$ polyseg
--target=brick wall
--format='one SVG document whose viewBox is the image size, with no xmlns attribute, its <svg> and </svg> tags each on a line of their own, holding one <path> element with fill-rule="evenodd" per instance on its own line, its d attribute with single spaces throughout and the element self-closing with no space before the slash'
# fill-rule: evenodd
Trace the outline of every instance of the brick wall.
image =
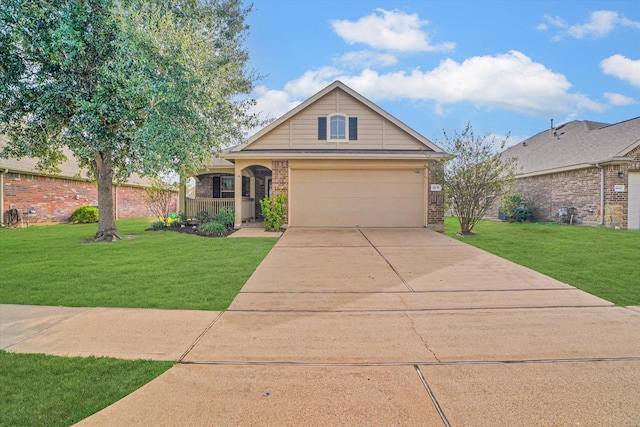
<svg viewBox="0 0 640 427">
<path fill-rule="evenodd" d="M 72 212 L 79 207 L 84 205 L 97 206 L 97 187 L 92 183 L 84 181 L 15 173 L 4 174 L 4 204 L 1 208 L 4 215 L 8 209 L 14 208 L 19 210 L 21 217 L 25 211 L 32 207 L 36 209 L 36 213 L 29 216 L 29 222 L 36 223 L 56 223 L 69 221 Z M 144 191 L 141 187 L 119 186 L 117 190 L 117 218 L 129 218 L 148 217 L 152 216 L 142 199 Z M 177 193 L 174 194 L 175 208 L 177 208 Z"/>
<path fill-rule="evenodd" d="M 435 192 L 431 192 L 431 184 L 443 184 L 437 180 L 439 180 L 436 168 L 441 167 L 439 163 L 433 162 L 429 165 L 428 174 L 428 180 L 429 186 L 427 195 L 428 199 L 428 227 L 438 231 L 444 231 L 445 191 Z"/>
<path fill-rule="evenodd" d="M 289 175 L 288 162 L 287 160 L 274 160 L 272 163 L 272 187 L 273 195 L 283 194 L 288 196 L 289 183 L 288 180 Z M 288 223 L 288 210 L 285 214 L 285 223 L 289 224 Z"/>
<path fill-rule="evenodd" d="M 577 224 L 597 225 L 601 223 L 604 213 L 604 225 L 612 227 L 617 226 L 626 229 L 628 218 L 628 171 L 640 166 L 640 147 L 627 155 L 635 159 L 636 163 L 604 166 L 604 209 L 601 209 L 600 191 L 601 179 L 601 169 L 594 167 L 546 175 L 516 179 L 514 185 L 514 191 L 520 193 L 526 198 L 536 220 L 545 222 L 550 221 L 554 222 L 559 220 L 558 210 L 562 207 L 575 208 L 569 211 L 575 215 L 573 222 Z M 624 191 L 615 192 L 615 185 L 624 185 Z M 618 176 L 621 171 L 623 176 Z"/>
</svg>

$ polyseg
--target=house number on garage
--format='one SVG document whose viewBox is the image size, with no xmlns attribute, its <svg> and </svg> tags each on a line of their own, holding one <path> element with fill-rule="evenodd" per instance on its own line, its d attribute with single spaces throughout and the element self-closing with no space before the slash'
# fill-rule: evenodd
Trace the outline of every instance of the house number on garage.
<svg viewBox="0 0 640 427">
<path fill-rule="evenodd" d="M 433 192 L 438 192 L 442 191 L 442 186 L 439 184 L 431 184 L 430 186 L 430 190 Z"/>
<path fill-rule="evenodd" d="M 625 192 L 625 185 L 615 185 L 614 188 L 614 192 Z"/>
</svg>

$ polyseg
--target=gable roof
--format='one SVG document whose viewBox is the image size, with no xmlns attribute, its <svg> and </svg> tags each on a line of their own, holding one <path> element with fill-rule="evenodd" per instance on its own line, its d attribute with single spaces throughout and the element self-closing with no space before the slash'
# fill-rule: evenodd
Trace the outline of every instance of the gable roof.
<svg viewBox="0 0 640 427">
<path fill-rule="evenodd" d="M 248 148 L 257 141 L 270 132 L 336 89 L 340 89 L 396 126 L 405 132 L 431 152 L 446 154 L 443 150 L 428 139 L 381 108 L 341 82 L 335 81 L 323 89 L 279 118 L 275 120 L 252 136 L 244 143 L 232 148 L 228 154 L 232 154 L 229 158 L 233 158 L 233 154 L 244 150 Z"/>
<path fill-rule="evenodd" d="M 610 124 L 587 121 L 572 121 L 544 131 L 504 151 L 501 156 L 510 159 L 514 159 L 518 165 L 516 176 L 544 174 L 588 167 L 603 163 L 625 161 L 631 161 L 624 156 L 640 145 L 640 116 L 615 124 Z"/>
</svg>

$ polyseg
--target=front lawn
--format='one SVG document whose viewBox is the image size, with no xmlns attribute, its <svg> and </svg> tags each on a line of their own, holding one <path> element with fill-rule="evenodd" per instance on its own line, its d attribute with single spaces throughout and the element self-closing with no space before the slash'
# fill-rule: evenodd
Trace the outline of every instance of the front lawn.
<svg viewBox="0 0 640 427">
<path fill-rule="evenodd" d="M 11 229 L 0 229 L 0 275 L 2 282 L 0 289 L 0 304 L 54 305 L 89 307 L 107 307 L 192 309 L 222 311 L 226 309 L 243 285 L 276 242 L 277 238 L 208 238 L 166 231 L 144 231 L 153 220 L 120 220 L 117 224 L 123 241 L 109 243 L 86 243 L 98 229 L 96 224 L 67 224 Z"/>
<path fill-rule="evenodd" d="M 169 369 L 173 362 L 130 361 L 105 358 L 72 358 L 49 356 L 34 354 L 16 354 L 0 351 L 0 426 L 66 426 L 71 425 L 97 412 L 134 391 Z"/>
<path fill-rule="evenodd" d="M 631 230 L 618 230 L 600 227 L 573 226 L 542 223 L 515 223 L 482 221 L 474 229 L 475 235 L 461 237 L 456 234 L 460 227 L 456 218 L 446 217 L 445 224 L 447 235 L 552 277 L 621 306 L 640 305 L 640 232 Z"/>
</svg>

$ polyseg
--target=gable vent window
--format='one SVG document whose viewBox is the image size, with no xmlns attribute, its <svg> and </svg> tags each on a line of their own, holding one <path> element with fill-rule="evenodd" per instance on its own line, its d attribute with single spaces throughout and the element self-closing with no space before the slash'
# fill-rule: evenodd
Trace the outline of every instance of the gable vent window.
<svg viewBox="0 0 640 427">
<path fill-rule="evenodd" d="M 339 114 L 326 117 L 318 117 L 318 140 L 335 141 L 339 141 L 358 140 L 358 122 L 357 117 L 349 117 Z"/>
</svg>

